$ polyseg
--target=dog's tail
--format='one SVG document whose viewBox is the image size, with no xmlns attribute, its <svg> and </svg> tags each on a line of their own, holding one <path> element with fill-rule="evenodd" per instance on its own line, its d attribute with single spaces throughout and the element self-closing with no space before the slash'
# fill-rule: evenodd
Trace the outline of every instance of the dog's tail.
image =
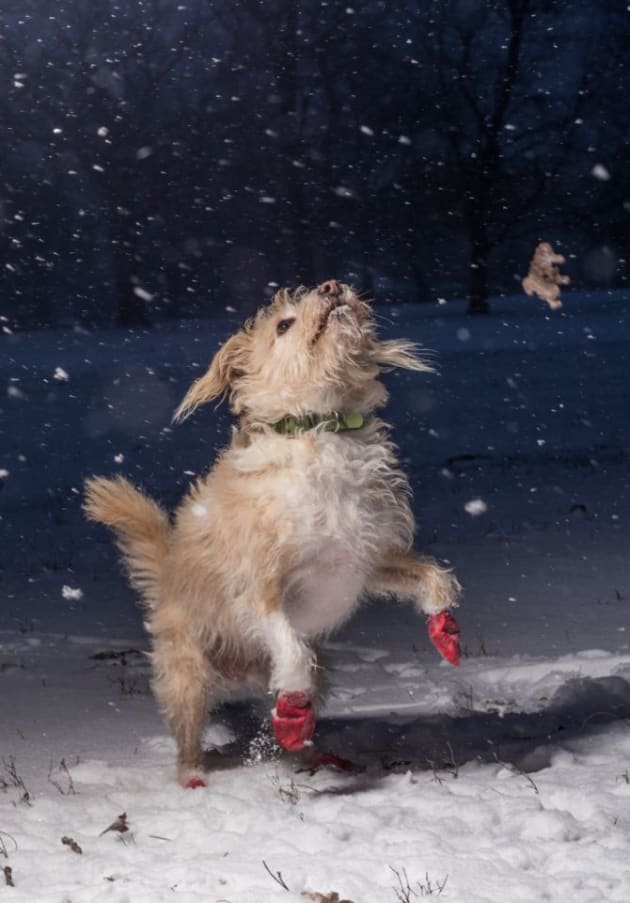
<svg viewBox="0 0 630 903">
<path fill-rule="evenodd" d="M 167 513 L 156 503 L 138 490 L 122 477 L 111 479 L 93 477 L 86 480 L 84 510 L 88 519 L 102 523 L 113 529 L 116 535 L 117 544 L 123 555 L 132 586 L 139 591 L 147 608 L 154 608 L 158 601 L 158 589 L 165 557 L 169 546 L 171 529 Z"/>
</svg>

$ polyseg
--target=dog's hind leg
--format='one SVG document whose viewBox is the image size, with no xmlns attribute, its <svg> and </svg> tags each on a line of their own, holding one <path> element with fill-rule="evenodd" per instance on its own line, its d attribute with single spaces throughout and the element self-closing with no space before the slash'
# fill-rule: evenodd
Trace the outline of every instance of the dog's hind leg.
<svg viewBox="0 0 630 903">
<path fill-rule="evenodd" d="M 201 738 L 207 714 L 207 710 L 211 693 L 212 674 L 202 647 L 192 639 L 189 633 L 178 635 L 170 633 L 168 637 L 155 636 L 152 658 L 154 673 L 152 684 L 154 693 L 165 720 L 177 744 L 177 774 L 179 782 L 184 786 L 193 787 L 205 784 Z"/>
</svg>

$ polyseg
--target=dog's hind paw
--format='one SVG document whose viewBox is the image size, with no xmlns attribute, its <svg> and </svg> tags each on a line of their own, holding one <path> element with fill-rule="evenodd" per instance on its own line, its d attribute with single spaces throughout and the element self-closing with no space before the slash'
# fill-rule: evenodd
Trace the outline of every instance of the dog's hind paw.
<svg viewBox="0 0 630 903">
<path fill-rule="evenodd" d="M 207 783 L 203 768 L 197 765 L 183 763 L 179 762 L 177 769 L 177 776 L 179 784 L 186 789 L 194 789 L 207 786 Z"/>
<path fill-rule="evenodd" d="M 195 789 L 207 786 L 206 781 L 199 777 L 190 777 L 187 781 L 185 785 L 185 789 Z"/>
</svg>

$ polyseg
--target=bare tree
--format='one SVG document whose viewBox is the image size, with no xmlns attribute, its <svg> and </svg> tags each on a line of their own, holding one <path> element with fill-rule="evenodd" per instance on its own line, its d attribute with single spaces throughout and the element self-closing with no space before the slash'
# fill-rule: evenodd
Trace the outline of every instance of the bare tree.
<svg viewBox="0 0 630 903">
<path fill-rule="evenodd" d="M 569 165 L 591 77 L 589 66 L 595 51 L 588 3 L 578 4 L 569 11 L 548 0 L 480 0 L 465 4 L 452 0 L 437 0 L 426 17 L 414 20 L 424 62 L 423 69 L 433 82 L 432 128 L 438 136 L 433 159 L 427 161 L 425 176 L 443 196 L 440 203 L 431 202 L 430 208 L 448 211 L 448 230 L 460 224 L 470 248 L 469 313 L 482 313 L 488 311 L 489 263 L 495 250 L 552 205 L 563 167 Z"/>
</svg>

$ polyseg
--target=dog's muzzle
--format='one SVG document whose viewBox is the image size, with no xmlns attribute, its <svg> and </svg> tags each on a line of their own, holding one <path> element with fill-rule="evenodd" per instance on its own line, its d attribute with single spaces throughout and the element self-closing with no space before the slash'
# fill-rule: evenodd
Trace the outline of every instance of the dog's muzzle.
<svg viewBox="0 0 630 903">
<path fill-rule="evenodd" d="M 343 293 L 343 285 L 336 280 L 327 280 L 319 285 L 317 289 L 318 294 L 330 297 L 340 297 Z"/>
</svg>

